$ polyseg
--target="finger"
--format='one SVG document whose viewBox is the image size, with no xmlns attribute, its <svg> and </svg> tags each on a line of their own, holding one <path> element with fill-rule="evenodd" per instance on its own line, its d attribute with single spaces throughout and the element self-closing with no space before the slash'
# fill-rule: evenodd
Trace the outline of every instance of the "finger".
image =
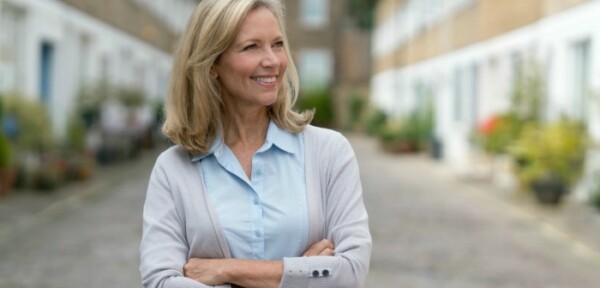
<svg viewBox="0 0 600 288">
<path fill-rule="evenodd" d="M 312 245 L 304 254 L 304 256 L 313 256 L 318 255 L 324 250 L 328 248 L 330 249 L 334 249 L 334 246 L 332 242 L 326 239 L 324 239 Z"/>
<path fill-rule="evenodd" d="M 312 245 L 304 254 L 304 256 L 313 256 L 317 255 L 324 249 L 328 247 L 330 242 L 326 239 L 324 239 Z"/>
<path fill-rule="evenodd" d="M 323 250 L 319 255 L 320 256 L 333 256 L 334 254 L 334 250 L 329 248 L 327 248 Z"/>
</svg>

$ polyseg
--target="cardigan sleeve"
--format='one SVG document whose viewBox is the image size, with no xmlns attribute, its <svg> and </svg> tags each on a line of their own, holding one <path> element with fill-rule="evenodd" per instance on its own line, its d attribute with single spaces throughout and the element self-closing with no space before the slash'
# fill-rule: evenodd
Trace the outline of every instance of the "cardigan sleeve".
<svg viewBox="0 0 600 288">
<path fill-rule="evenodd" d="M 280 287 L 292 288 L 309 287 L 363 287 L 369 268 L 372 242 L 368 224 L 368 217 L 362 198 L 362 188 L 357 161 L 350 144 L 341 134 L 337 133 L 336 145 L 331 145 L 326 155 L 330 156 L 329 164 L 323 163 L 314 166 L 327 165 L 326 172 L 321 172 L 321 187 L 326 187 L 325 196 L 325 226 L 327 238 L 335 244 L 335 256 L 294 257 L 284 258 L 284 268 L 282 281 Z"/>
<path fill-rule="evenodd" d="M 180 210 L 177 206 L 164 169 L 160 164 L 160 157 L 151 174 L 147 190 L 143 213 L 143 232 L 140 247 L 140 269 L 143 286 L 147 288 L 202 288 L 211 287 L 189 278 L 183 276 L 183 267 L 186 262 L 189 249 L 185 235 L 185 227 Z M 215 287 L 230 287 L 229 285 Z"/>
</svg>

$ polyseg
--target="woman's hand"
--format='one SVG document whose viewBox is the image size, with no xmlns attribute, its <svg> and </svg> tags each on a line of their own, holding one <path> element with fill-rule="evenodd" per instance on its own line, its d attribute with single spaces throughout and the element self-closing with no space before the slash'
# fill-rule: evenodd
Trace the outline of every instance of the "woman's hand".
<svg viewBox="0 0 600 288">
<path fill-rule="evenodd" d="M 281 281 L 283 270 L 283 261 L 254 260 L 229 258 L 225 259 L 213 259 L 191 258 L 184 266 L 184 276 L 210 286 L 229 284 L 238 285 L 232 287 L 244 287 L 253 288 L 257 287 L 264 288 L 278 287 Z"/>
<path fill-rule="evenodd" d="M 192 258 L 183 266 L 184 276 L 210 286 L 222 285 L 229 282 L 227 271 L 229 270 L 229 259 L 208 259 Z"/>
<path fill-rule="evenodd" d="M 304 256 L 333 256 L 335 247 L 333 243 L 326 239 L 324 239 L 312 245 L 303 255 Z"/>
</svg>

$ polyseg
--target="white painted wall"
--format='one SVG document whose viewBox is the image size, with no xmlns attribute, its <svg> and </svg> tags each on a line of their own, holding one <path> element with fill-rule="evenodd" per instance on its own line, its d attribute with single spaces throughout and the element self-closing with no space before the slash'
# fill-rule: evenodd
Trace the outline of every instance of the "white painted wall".
<svg viewBox="0 0 600 288">
<path fill-rule="evenodd" d="M 373 76 L 371 83 L 371 94 L 374 104 L 389 112 L 394 111 L 411 111 L 415 102 L 408 100 L 416 97 L 410 87 L 419 81 L 430 84 L 436 91 L 437 124 L 436 133 L 443 140 L 445 161 L 448 165 L 459 168 L 469 165 L 468 161 L 472 148 L 469 141 L 474 123 L 468 123 L 474 119 L 480 122 L 494 114 L 506 110 L 509 106 L 513 75 L 513 58 L 517 53 L 523 60 L 534 59 L 546 63 L 547 85 L 549 101 L 546 115 L 549 120 L 556 119 L 563 113 L 574 114 L 575 100 L 571 97 L 574 83 L 573 68 L 573 44 L 584 39 L 590 40 L 590 88 L 600 96 L 600 26 L 600 1 L 591 1 L 549 17 L 527 26 L 496 37 L 408 67 L 387 70 Z M 453 115 L 456 70 L 464 71 L 476 64 L 478 68 L 477 84 L 478 88 L 476 101 L 463 102 L 463 111 L 477 111 L 473 118 L 465 114 L 457 121 Z M 396 16 L 381 24 L 374 32 L 373 46 L 374 57 L 382 56 L 393 50 L 411 27 L 393 26 L 402 21 L 397 19 L 405 10 L 396 12 Z M 587 101 L 587 118 L 590 133 L 596 140 L 600 140 L 600 98 L 595 102 Z M 462 79 L 464 87 L 471 85 L 468 80 Z M 405 9 L 404 5 L 398 9 Z"/>
<path fill-rule="evenodd" d="M 23 83 L 17 88 L 27 97 L 39 99 L 40 49 L 41 41 L 49 41 L 54 45 L 55 55 L 53 76 L 52 103 L 48 106 L 55 131 L 59 137 L 63 135 L 69 112 L 75 102 L 77 92 L 83 84 L 96 82 L 103 78 L 105 72 L 108 81 L 116 84 L 133 85 L 142 88 L 150 98 L 157 99 L 165 96 L 168 78 L 171 67 L 171 55 L 151 45 L 56 0 L 0 0 L 3 6 L 10 5 L 18 7 L 24 11 L 22 40 L 23 50 L 16 61 L 20 64 L 19 83 Z M 180 9 L 187 16 L 192 12 Z M 3 73 L 11 73 L 15 71 L 3 71 Z M 185 18 L 183 14 L 178 18 Z"/>
</svg>

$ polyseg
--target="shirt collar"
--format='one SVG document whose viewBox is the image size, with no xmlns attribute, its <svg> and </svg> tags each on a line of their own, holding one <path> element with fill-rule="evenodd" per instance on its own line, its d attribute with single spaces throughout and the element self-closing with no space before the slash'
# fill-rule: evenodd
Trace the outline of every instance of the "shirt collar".
<svg viewBox="0 0 600 288">
<path fill-rule="evenodd" d="M 272 145 L 276 146 L 283 151 L 291 154 L 295 154 L 297 150 L 295 147 L 296 140 L 297 135 L 280 128 L 274 121 L 271 121 L 269 125 L 266 138 L 264 147 L 266 147 L 265 151 Z"/>
<path fill-rule="evenodd" d="M 266 151 L 273 145 L 286 152 L 291 154 L 295 154 L 296 150 L 293 148 L 295 147 L 296 135 L 280 128 L 274 121 L 270 121 L 264 145 L 258 151 Z M 191 160 L 194 162 L 199 161 L 213 154 L 218 157 L 222 152 L 223 147 L 224 143 L 220 132 L 215 138 L 211 147 L 207 153 L 193 155 Z"/>
</svg>

